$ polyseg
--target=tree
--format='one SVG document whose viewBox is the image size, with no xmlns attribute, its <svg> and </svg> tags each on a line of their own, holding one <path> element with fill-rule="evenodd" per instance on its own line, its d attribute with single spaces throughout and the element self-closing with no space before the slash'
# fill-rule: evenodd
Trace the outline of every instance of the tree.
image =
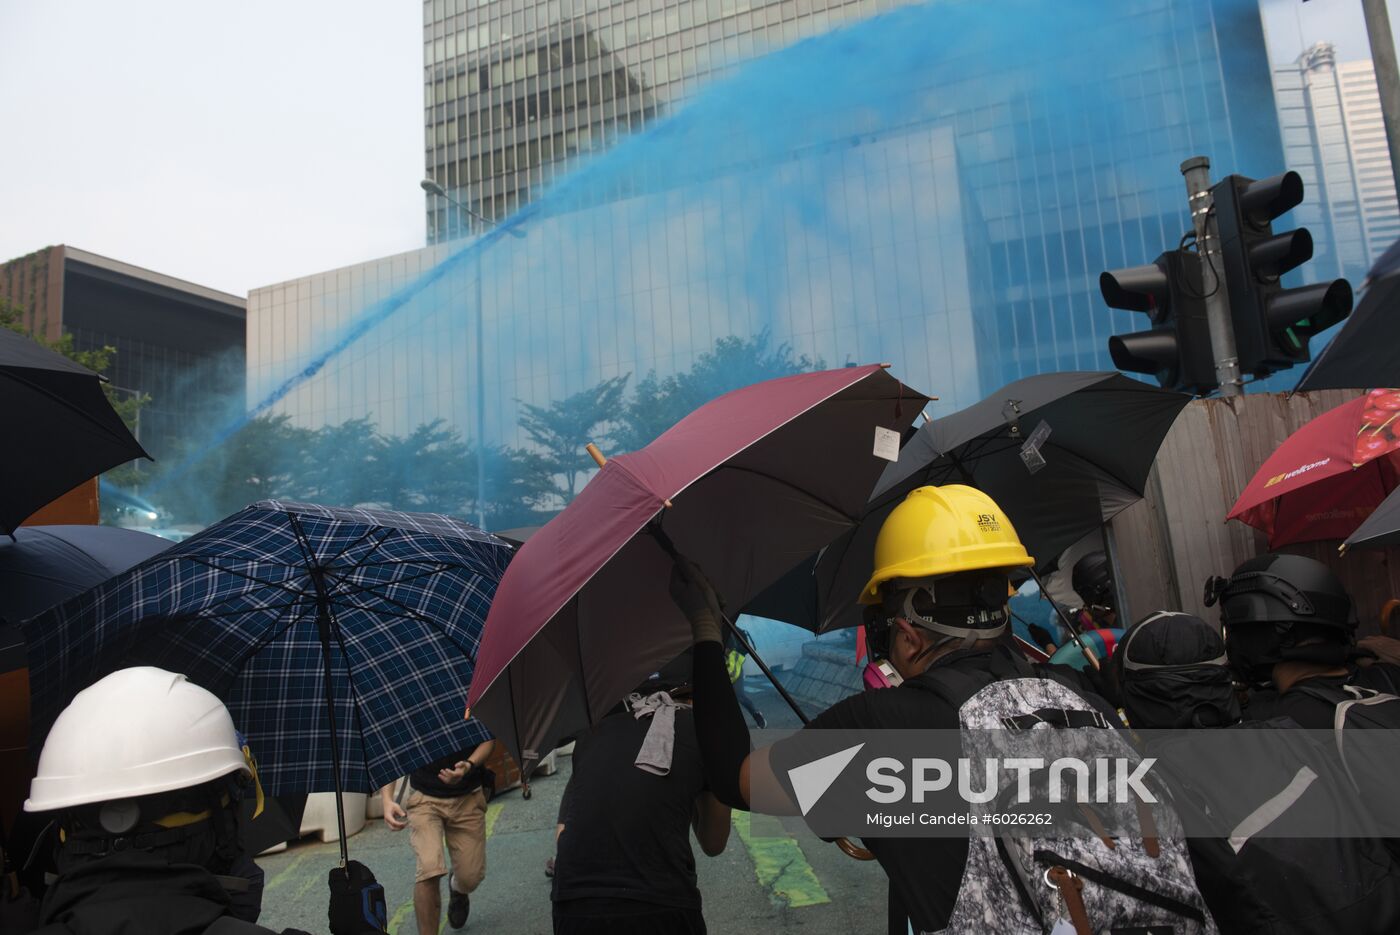
<svg viewBox="0 0 1400 935">
<path fill-rule="evenodd" d="M 378 475 L 380 487 L 380 501 L 395 509 L 458 515 L 464 513 L 469 494 L 474 489 L 473 464 L 468 448 L 455 430 L 445 427 L 442 419 L 418 426 L 405 437 L 382 437 Z"/>
<path fill-rule="evenodd" d="M 297 455 L 297 467 L 292 476 L 294 489 L 293 496 L 325 505 L 351 506 L 384 501 L 382 497 L 384 486 L 383 468 L 385 443 L 368 417 L 347 420 L 339 425 L 328 425 L 306 435 L 306 447 Z"/>
<path fill-rule="evenodd" d="M 612 428 L 623 409 L 623 396 L 629 376 L 625 375 L 608 379 L 547 406 L 524 405 L 520 425 L 539 448 L 552 474 L 563 476 L 564 482 L 558 492 L 567 505 L 576 494 L 578 476 L 594 467 L 584 448 L 590 442 L 595 442 L 608 449 L 613 446 Z"/>
<path fill-rule="evenodd" d="M 788 343 L 772 346 L 771 333 L 766 329 L 750 339 L 733 336 L 719 338 L 712 349 L 701 355 L 691 369 L 662 379 L 652 371 L 636 384 L 632 399 L 623 412 L 616 438 L 624 451 L 642 448 L 691 412 L 720 395 L 757 382 L 825 367 L 824 363 L 804 355 L 796 356 Z"/>
<path fill-rule="evenodd" d="M 153 476 L 150 495 L 158 510 L 177 524 L 206 525 L 235 512 L 256 500 L 303 495 L 298 479 L 315 433 L 291 425 L 288 415 L 268 416 L 251 419 L 224 441 L 203 451 L 189 451 L 185 456 L 169 459 L 163 472 Z"/>
<path fill-rule="evenodd" d="M 559 501 L 550 460 L 538 452 L 502 446 L 487 446 L 483 453 L 486 477 L 484 514 L 487 527 L 493 530 L 539 525 L 548 520 L 555 512 L 553 508 Z M 471 478 L 472 484 L 469 515 L 474 519 L 476 515 L 475 480 L 476 463 L 474 450 L 471 456 Z"/>
</svg>

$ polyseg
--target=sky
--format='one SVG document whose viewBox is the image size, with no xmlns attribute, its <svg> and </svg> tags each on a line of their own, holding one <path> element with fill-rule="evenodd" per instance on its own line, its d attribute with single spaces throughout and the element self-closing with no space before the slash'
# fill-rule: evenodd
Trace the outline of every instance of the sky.
<svg viewBox="0 0 1400 935">
<path fill-rule="evenodd" d="M 253 0 L 219 4 L 172 0 L 0 0 L 0 261 L 60 242 L 239 295 L 260 286 L 420 246 L 424 243 L 421 5 L 415 0 Z"/>
<path fill-rule="evenodd" d="M 239 295 L 257 287 L 417 247 L 423 243 L 421 5 L 415 0 L 248 0 L 230 5 L 165 0 L 0 0 L 0 261 L 60 242 Z M 1358 0 L 1261 0 L 1272 59 L 1285 63 L 1319 39 L 1336 42 L 1341 60 L 1369 57 Z M 1393 25 L 1400 26 L 1400 1 L 1391 0 Z"/>
</svg>

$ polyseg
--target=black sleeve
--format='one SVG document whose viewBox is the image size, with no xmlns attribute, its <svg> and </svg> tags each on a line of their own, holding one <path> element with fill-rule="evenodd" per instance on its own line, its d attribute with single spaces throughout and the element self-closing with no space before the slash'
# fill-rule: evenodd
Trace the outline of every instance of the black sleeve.
<svg viewBox="0 0 1400 935">
<path fill-rule="evenodd" d="M 724 663 L 724 650 L 719 642 L 705 641 L 694 646 L 693 666 L 694 722 L 706 785 L 720 802 L 733 808 L 748 810 L 740 785 L 740 770 L 751 749 L 749 732 Z"/>
</svg>

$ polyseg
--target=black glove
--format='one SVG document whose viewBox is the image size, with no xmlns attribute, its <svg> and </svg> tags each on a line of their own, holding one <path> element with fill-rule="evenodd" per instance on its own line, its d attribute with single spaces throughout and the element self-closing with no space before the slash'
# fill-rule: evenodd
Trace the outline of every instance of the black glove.
<svg viewBox="0 0 1400 935">
<path fill-rule="evenodd" d="M 387 908 L 384 889 L 365 865 L 351 860 L 344 869 L 337 867 L 329 872 L 330 899 L 328 915 L 331 935 L 362 935 L 385 932 L 387 925 Z"/>
</svg>

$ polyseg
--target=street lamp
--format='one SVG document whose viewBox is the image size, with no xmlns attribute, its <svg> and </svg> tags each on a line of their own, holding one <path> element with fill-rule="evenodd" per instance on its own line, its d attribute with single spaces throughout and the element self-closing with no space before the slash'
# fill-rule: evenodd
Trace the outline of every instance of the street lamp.
<svg viewBox="0 0 1400 935">
<path fill-rule="evenodd" d="M 476 326 L 476 357 L 477 385 L 476 389 L 477 457 L 477 525 L 484 530 L 485 473 L 484 448 L 485 444 L 484 367 L 484 309 L 482 297 L 482 273 L 481 258 L 479 250 L 475 255 L 475 304 L 477 313 Z M 497 222 L 486 218 L 451 196 L 441 185 L 431 178 L 424 178 L 419 185 L 429 195 L 443 198 L 457 209 L 469 222 L 474 220 L 487 229 L 496 228 Z M 507 232 L 517 238 L 524 239 L 523 231 L 512 229 Z M 473 225 L 467 224 L 469 232 Z"/>
</svg>

